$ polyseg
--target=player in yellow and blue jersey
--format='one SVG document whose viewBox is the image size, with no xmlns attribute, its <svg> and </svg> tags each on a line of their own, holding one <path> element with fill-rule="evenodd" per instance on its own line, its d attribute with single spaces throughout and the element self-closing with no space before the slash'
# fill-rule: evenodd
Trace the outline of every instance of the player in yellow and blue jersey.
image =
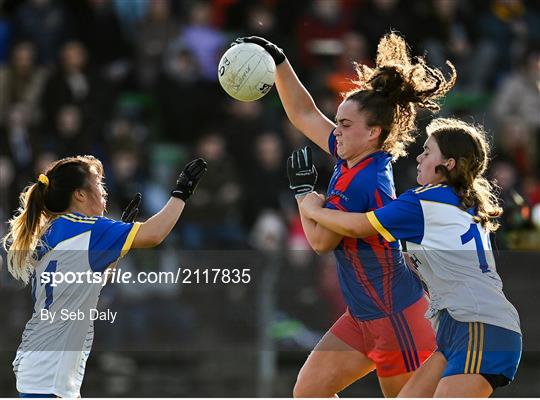
<svg viewBox="0 0 540 400">
<path fill-rule="evenodd" d="M 522 344 L 519 317 L 515 307 L 505 298 L 491 249 L 490 234 L 499 227 L 495 220 L 502 213 L 490 183 L 483 177 L 488 165 L 489 151 L 485 136 L 481 129 L 453 119 L 435 119 L 427 128 L 428 137 L 422 154 L 418 156 L 418 183 L 423 186 L 408 191 L 381 208 L 365 213 L 348 213 L 323 208 L 324 198 L 314 193 L 309 194 L 300 205 L 305 215 L 327 228 L 350 237 L 368 237 L 378 232 L 390 242 L 405 240 L 411 256 L 428 288 L 431 299 L 426 317 L 431 319 L 437 330 L 437 351 L 413 376 L 400 393 L 404 397 L 488 397 L 496 387 L 507 385 L 513 379 L 520 361 Z"/>
<path fill-rule="evenodd" d="M 336 124 L 329 120 L 315 105 L 312 98 L 300 81 L 282 51 L 275 45 L 259 37 L 242 38 L 237 41 L 256 43 L 266 49 L 276 62 L 276 86 L 287 115 L 294 126 L 322 149 L 334 157 L 336 164 L 328 191 L 327 207 L 352 212 L 369 211 L 390 203 L 395 196 L 391 161 L 406 154 L 406 148 L 413 140 L 414 121 L 417 107 L 439 110 L 435 100 L 443 95 L 454 85 L 455 73 L 447 80 L 439 70 L 427 66 L 421 59 L 412 61 L 404 39 L 393 33 L 382 38 L 378 47 L 376 68 L 357 65 L 358 81 L 352 91 L 344 95 L 336 114 Z M 369 238 L 360 239 L 343 236 L 301 216 L 302 226 L 312 248 L 318 252 L 334 251 L 341 290 L 347 305 L 345 312 L 328 331 L 310 354 L 300 371 L 293 392 L 294 397 L 331 397 L 375 369 L 384 396 L 396 396 L 413 373 L 435 349 L 435 332 L 423 317 L 428 305 L 419 279 L 406 265 L 399 243 L 392 243 L 376 233 Z M 311 168 L 311 155 L 307 149 L 288 162 L 289 180 L 298 202 L 313 189 L 316 177 Z"/>
<path fill-rule="evenodd" d="M 80 389 L 94 334 L 91 310 L 95 310 L 103 283 L 94 276 L 105 278 L 107 269 L 132 248 L 145 248 L 157 246 L 170 232 L 181 215 L 186 201 L 194 191 L 199 180 L 206 170 L 206 162 L 200 158 L 188 163 L 180 175 L 167 203 L 159 212 L 143 223 L 133 222 L 140 199 L 135 200 L 124 213 L 122 222 L 102 217 L 106 207 L 106 192 L 102 183 L 104 172 L 101 162 L 92 156 L 78 156 L 58 160 L 21 194 L 21 206 L 10 222 L 10 230 L 5 239 L 10 274 L 26 283 L 32 282 L 33 313 L 24 330 L 22 340 L 13 363 L 17 387 L 21 397 L 80 397 Z M 81 280 L 66 279 L 53 282 L 52 274 L 80 276 Z"/>
</svg>

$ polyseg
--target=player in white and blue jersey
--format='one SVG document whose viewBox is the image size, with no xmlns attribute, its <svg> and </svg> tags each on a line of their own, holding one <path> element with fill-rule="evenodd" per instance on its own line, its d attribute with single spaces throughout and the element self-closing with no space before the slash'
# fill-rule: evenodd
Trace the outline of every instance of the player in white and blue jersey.
<svg viewBox="0 0 540 400">
<path fill-rule="evenodd" d="M 181 173 L 166 205 L 155 215 L 143 223 L 114 221 L 103 216 L 106 206 L 106 193 L 102 183 L 104 177 L 102 163 L 91 155 L 64 158 L 52 164 L 45 173 L 40 175 L 37 182 L 27 187 L 21 195 L 21 206 L 10 222 L 10 231 L 4 241 L 8 254 L 8 266 L 11 274 L 25 283 L 32 282 L 33 313 L 24 330 L 22 340 L 13 363 L 17 388 L 21 397 L 80 397 L 80 389 L 94 334 L 92 312 L 96 307 L 107 269 L 132 248 L 156 247 L 170 232 L 179 218 L 188 199 L 206 170 L 206 161 L 199 159 L 189 162 Z M 132 221 L 137 211 L 137 202 L 133 202 L 123 216 L 123 220 Z M 53 282 L 53 274 L 60 278 Z"/>
<path fill-rule="evenodd" d="M 417 181 L 421 186 L 406 192 L 383 207 L 367 213 L 349 213 L 323 208 L 323 198 L 312 192 L 301 205 L 303 211 L 311 218 L 327 228 L 350 237 L 364 237 L 379 233 L 388 241 L 405 240 L 411 257 L 427 286 L 430 296 L 430 306 L 426 316 L 432 320 L 437 333 L 437 350 L 413 376 L 399 394 L 404 397 L 488 397 L 496 387 L 505 385 L 513 380 L 520 360 L 522 344 L 519 317 L 516 310 L 503 294 L 501 278 L 497 273 L 489 235 L 499 227 L 495 220 L 502 213 L 491 185 L 483 176 L 487 168 L 489 149 L 483 132 L 478 128 L 454 119 L 436 119 L 427 128 L 428 137 L 422 154 L 418 156 Z"/>
</svg>

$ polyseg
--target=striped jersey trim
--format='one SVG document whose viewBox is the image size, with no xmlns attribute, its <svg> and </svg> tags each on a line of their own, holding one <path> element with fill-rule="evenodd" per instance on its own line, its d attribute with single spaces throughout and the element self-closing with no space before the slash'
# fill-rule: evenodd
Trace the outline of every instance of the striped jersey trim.
<svg viewBox="0 0 540 400">
<path fill-rule="evenodd" d="M 62 215 L 59 217 L 68 220 L 72 222 L 75 222 L 89 224 L 95 224 L 96 220 L 87 220 L 76 216 L 72 216 L 71 214 L 65 214 L 67 215 Z"/>
<path fill-rule="evenodd" d="M 448 185 L 444 184 L 440 184 L 432 185 L 434 184 L 429 184 L 425 186 L 423 186 L 415 190 L 414 193 L 417 194 L 422 193 L 429 190 L 442 187 L 447 187 Z"/>
<path fill-rule="evenodd" d="M 123 246 L 121 252 L 121 256 L 119 257 L 123 257 L 131 248 L 132 244 L 139 229 L 141 225 L 141 223 L 137 222 L 135 222 L 129 233 Z"/>
<path fill-rule="evenodd" d="M 384 239 L 388 241 L 389 242 L 393 242 L 397 240 L 393 237 L 393 236 L 380 222 L 373 211 L 371 211 L 365 214 L 368 220 L 376 231 L 384 237 Z"/>
</svg>

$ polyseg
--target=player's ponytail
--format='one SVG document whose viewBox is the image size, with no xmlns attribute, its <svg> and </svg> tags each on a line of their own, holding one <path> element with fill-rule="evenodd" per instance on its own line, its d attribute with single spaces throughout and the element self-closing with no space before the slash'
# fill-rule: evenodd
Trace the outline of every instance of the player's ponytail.
<svg viewBox="0 0 540 400">
<path fill-rule="evenodd" d="M 495 231 L 500 226 L 496 220 L 502 213 L 496 193 L 496 187 L 484 177 L 489 161 L 489 147 L 485 133 L 480 126 L 473 126 L 459 120 L 438 118 L 432 121 L 426 129 L 429 136 L 433 136 L 437 143 L 442 154 L 445 159 L 453 158 L 455 162 L 455 167 L 449 171 L 444 165 L 437 166 L 436 171 L 445 177 L 446 182 L 455 190 L 461 200 L 462 209 L 476 208 L 475 220 L 491 231 Z"/>
<path fill-rule="evenodd" d="M 452 64 L 447 63 L 453 73 L 447 81 L 440 70 L 428 66 L 423 59 L 419 58 L 412 62 L 405 40 L 393 32 L 384 36 L 379 43 L 377 51 L 376 68 L 372 69 L 365 65 L 355 64 L 358 78 L 355 82 L 356 88 L 344 94 L 344 99 L 354 101 L 358 104 L 359 111 L 365 111 L 368 115 L 368 126 L 381 126 L 380 144 L 383 150 L 387 151 L 395 158 L 406 155 L 406 147 L 415 140 L 413 134 L 417 108 L 425 108 L 434 111 L 439 111 L 439 105 L 435 102 L 449 91 L 454 85 L 456 78 L 456 71 Z"/>
<path fill-rule="evenodd" d="M 14 216 L 9 222 L 10 230 L 3 240 L 5 249 L 8 253 L 8 268 L 13 277 L 27 283 L 33 271 L 36 260 L 36 249 L 40 243 L 41 238 L 52 220 L 62 213 L 67 211 L 70 205 L 73 192 L 77 189 L 85 187 L 88 176 L 93 173 L 103 176 L 103 168 L 100 161 L 91 156 L 79 156 L 61 159 L 52 164 L 45 173 L 40 175 L 37 182 L 26 187 L 20 195 L 20 206 Z M 90 170 L 93 165 L 94 171 Z"/>
</svg>

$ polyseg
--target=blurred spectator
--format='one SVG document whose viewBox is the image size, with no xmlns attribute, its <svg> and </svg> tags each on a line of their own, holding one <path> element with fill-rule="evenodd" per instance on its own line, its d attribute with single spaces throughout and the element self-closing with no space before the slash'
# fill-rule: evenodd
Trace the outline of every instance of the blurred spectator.
<svg viewBox="0 0 540 400">
<path fill-rule="evenodd" d="M 17 207 L 17 195 L 19 194 L 18 189 L 19 185 L 15 183 L 16 172 L 11 157 L 0 153 L 0 217 L 2 221 L 6 221 L 11 218 L 12 214 Z M 0 236 L 3 237 L 7 234 L 7 224 L 3 223 L 0 226 Z"/>
<path fill-rule="evenodd" d="M 494 53 L 494 57 L 489 59 L 485 59 L 484 63 L 491 65 L 494 69 L 494 74 L 493 78 L 498 79 L 500 75 L 508 72 L 513 64 L 523 56 L 526 44 L 531 43 L 540 42 L 540 16 L 535 13 L 533 9 L 527 9 L 526 4 L 521 0 L 491 0 L 489 9 L 484 15 L 480 17 L 478 22 L 480 39 L 480 46 L 487 47 Z"/>
<path fill-rule="evenodd" d="M 493 105 L 493 114 L 497 121 L 500 122 L 509 117 L 514 117 L 518 119 L 540 134 L 540 43 L 534 47 L 530 47 L 524 59 L 526 61 L 519 68 L 508 76 L 502 83 L 496 93 Z"/>
<path fill-rule="evenodd" d="M 283 143 L 277 133 L 273 132 L 265 132 L 256 138 L 253 154 L 254 158 L 249 164 L 242 164 L 250 167 L 243 169 L 244 180 L 243 185 L 246 192 L 246 205 L 244 209 L 245 220 L 248 226 L 252 225 L 262 211 L 267 209 L 275 211 L 280 211 L 285 197 L 289 197 L 288 181 L 284 167 L 285 163 L 283 151 Z"/>
<path fill-rule="evenodd" d="M 353 83 L 357 78 L 355 63 L 373 66 L 373 62 L 369 57 L 367 42 L 365 37 L 353 31 L 344 34 L 342 38 L 342 51 L 337 58 L 336 63 L 335 70 L 329 73 L 326 79 L 326 84 L 335 94 L 339 103 L 341 100 L 341 94 L 347 92 L 355 87 Z"/>
<path fill-rule="evenodd" d="M 400 2 L 400 0 L 368 0 L 368 4 L 356 14 L 357 18 L 354 24 L 355 30 L 365 36 L 370 47 L 369 50 L 371 58 L 374 59 L 376 54 L 376 47 L 379 40 L 382 36 L 392 30 L 396 31 L 406 37 L 409 44 L 414 47 L 417 40 L 418 32 L 415 31 L 413 8 L 410 2 Z"/>
<path fill-rule="evenodd" d="M 250 102 L 243 102 L 227 99 L 225 106 L 225 112 L 224 129 L 230 153 L 236 161 L 239 166 L 249 165 L 253 158 L 252 151 L 246 151 L 246 149 L 253 149 L 256 137 L 264 126 L 264 109 L 262 101 Z M 241 172 L 244 172 L 243 167 Z"/>
<path fill-rule="evenodd" d="M 86 128 L 80 108 L 72 104 L 68 104 L 61 107 L 58 111 L 56 117 L 56 128 L 53 135 L 55 140 L 46 144 L 47 148 L 56 152 L 59 157 L 66 157 L 81 154 L 93 154 L 93 141 Z"/>
<path fill-rule="evenodd" d="M 517 230 L 531 227 L 530 214 L 530 208 L 523 197 L 517 189 L 518 183 L 518 172 L 511 162 L 502 159 L 495 162 L 491 168 L 491 177 L 499 186 L 501 191 L 499 195 L 504 212 L 501 218 L 501 226 L 495 235 L 495 239 L 499 248 L 505 249 L 509 247 L 510 243 L 507 234 L 513 230 Z"/>
<path fill-rule="evenodd" d="M 108 180 L 108 184 L 111 194 L 110 203 L 117 206 L 117 212 L 126 207 L 137 192 L 143 192 L 145 185 L 144 175 L 141 170 L 141 157 L 139 153 L 128 146 L 118 148 L 112 152 L 110 160 L 111 173 Z"/>
<path fill-rule="evenodd" d="M 2 7 L 0 5 L 0 65 L 1 65 L 7 62 L 8 58 L 10 39 L 12 28 L 10 23 L 8 19 L 4 15 Z"/>
<path fill-rule="evenodd" d="M 306 14 L 301 17 L 298 22 L 297 35 L 299 53 L 302 67 L 308 69 L 321 66 L 323 59 L 329 56 L 334 56 L 342 52 L 342 48 L 341 37 L 350 30 L 351 24 L 350 14 L 346 12 L 342 2 L 338 0 L 315 0 Z"/>
<path fill-rule="evenodd" d="M 217 114 L 219 110 L 219 102 L 223 96 L 223 91 L 216 85 L 202 79 L 200 67 L 193 55 L 188 49 L 182 47 L 178 49 L 171 48 L 167 57 L 164 71 L 159 77 L 156 87 L 156 98 L 159 105 L 159 110 L 162 123 L 162 139 L 192 146 L 205 127 L 205 123 L 217 120 Z"/>
<path fill-rule="evenodd" d="M 87 0 L 85 4 L 80 7 L 76 16 L 78 36 L 88 50 L 90 63 L 103 69 L 107 76 L 116 80 L 125 76 L 129 67 L 131 48 L 125 39 L 119 20 L 116 14 L 111 0 Z"/>
<path fill-rule="evenodd" d="M 143 147 L 147 142 L 149 138 L 149 128 L 144 120 L 143 110 L 137 107 L 131 109 L 119 107 L 115 116 L 110 122 L 105 131 L 105 143 L 109 152 L 113 152 L 118 149 L 137 149 Z"/>
<path fill-rule="evenodd" d="M 0 125 L 6 117 L 6 113 L 10 106 L 16 103 L 23 105 L 29 114 L 31 121 L 35 121 L 39 116 L 39 110 L 37 104 L 42 92 L 46 77 L 46 72 L 44 68 L 35 65 L 35 49 L 32 42 L 20 42 L 13 48 L 9 65 L 0 66 Z"/>
<path fill-rule="evenodd" d="M 133 41 L 137 30 L 137 26 L 145 17 L 148 11 L 150 0 L 113 0 L 115 10 L 125 35 Z"/>
<path fill-rule="evenodd" d="M 242 23 L 244 33 L 250 36 L 258 36 L 266 38 L 271 41 L 277 43 L 281 46 L 287 42 L 286 37 L 281 34 L 277 30 L 275 14 L 267 5 L 261 4 L 254 4 L 247 7 L 247 11 L 243 25 Z"/>
<path fill-rule="evenodd" d="M 217 81 L 217 76 L 216 65 L 218 64 L 223 49 L 226 44 L 225 35 L 211 25 L 211 10 L 210 3 L 206 1 L 195 1 L 189 11 L 189 20 L 178 39 L 195 57 L 201 70 L 201 75 L 203 79 L 214 82 Z"/>
<path fill-rule="evenodd" d="M 199 138 L 194 156 L 204 158 L 208 163 L 208 171 L 197 187 L 197 192 L 190 201 L 190 206 L 185 212 L 179 228 L 183 246 L 192 249 L 211 249 L 242 248 L 246 246 L 246 236 L 241 226 L 241 202 L 242 190 L 234 162 L 226 150 L 226 144 L 220 132 L 211 132 Z"/>
<path fill-rule="evenodd" d="M 148 6 L 148 13 L 143 21 L 139 24 L 134 38 L 136 47 L 137 73 L 138 82 L 141 87 L 147 89 L 152 87 L 155 83 L 162 66 L 164 53 L 167 47 L 178 34 L 180 27 L 179 22 L 175 20 L 171 13 L 169 0 L 150 0 Z"/>
<path fill-rule="evenodd" d="M 69 18 L 61 2 L 50 0 L 28 0 L 21 5 L 16 11 L 14 19 L 14 35 L 16 41 L 28 40 L 33 42 L 37 50 L 38 60 L 40 64 L 51 65 L 56 61 L 57 53 L 63 41 L 67 39 L 71 32 L 69 25 Z"/>
<path fill-rule="evenodd" d="M 99 79 L 87 67 L 87 53 L 83 45 L 77 41 L 69 41 L 62 48 L 60 58 L 61 65 L 51 76 L 47 82 L 40 101 L 44 114 L 44 123 L 51 131 L 55 124 L 55 118 L 60 108 L 67 104 L 72 104 L 80 107 L 87 128 L 96 132 L 100 130 L 103 119 L 107 116 L 105 112 L 108 108 L 107 93 L 101 85 Z"/>
<path fill-rule="evenodd" d="M 482 42 L 478 45 L 475 41 L 474 31 L 476 22 L 471 14 L 471 7 L 469 3 L 458 0 L 432 0 L 430 6 L 420 18 L 419 22 L 424 28 L 420 46 L 425 49 L 427 59 L 429 63 L 449 72 L 449 68 L 445 65 L 447 60 L 451 61 L 457 69 L 458 73 L 457 87 L 472 92 L 482 92 L 493 67 L 488 60 L 492 60 L 493 54 L 491 47 Z"/>
<path fill-rule="evenodd" d="M 17 173 L 17 179 L 16 186 L 21 189 L 26 185 L 28 180 L 32 179 L 33 171 L 33 162 L 39 152 L 39 147 L 37 134 L 30 124 L 30 116 L 27 108 L 21 104 L 13 104 L 8 111 L 6 123 L 4 128 L 0 127 L 0 154 L 9 157 L 12 161 Z"/>
<path fill-rule="evenodd" d="M 530 174 L 533 169 L 536 156 L 535 152 L 536 146 L 535 146 L 537 138 L 533 133 L 532 129 L 521 119 L 509 113 L 506 118 L 499 121 L 496 131 L 496 137 L 499 151 L 507 157 L 512 163 L 520 175 L 524 176 Z"/>
</svg>

